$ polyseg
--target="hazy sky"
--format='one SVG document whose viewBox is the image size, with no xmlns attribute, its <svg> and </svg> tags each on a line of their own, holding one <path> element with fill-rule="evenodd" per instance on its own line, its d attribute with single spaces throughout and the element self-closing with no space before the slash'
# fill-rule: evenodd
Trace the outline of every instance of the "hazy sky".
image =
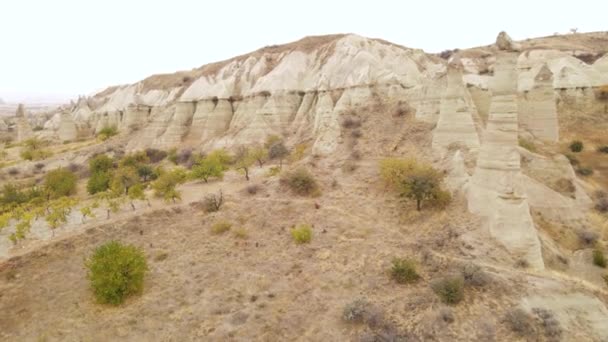
<svg viewBox="0 0 608 342">
<path fill-rule="evenodd" d="M 564 33 L 575 26 L 582 32 L 607 30 L 608 1 L 592 0 L 563 1 L 505 0 L 454 1 L 425 0 L 409 1 L 386 0 L 358 1 L 305 0 L 301 1 L 274 0 L 242 1 L 218 0 L 212 1 L 94 0 L 3 0 L 0 4 L 0 98 L 10 101 L 20 101 L 26 98 L 67 98 L 80 94 L 88 94 L 111 85 L 135 82 L 152 74 L 187 69 L 252 51 L 266 45 L 286 43 L 310 35 L 337 33 L 356 33 L 364 36 L 382 38 L 408 47 L 421 48 L 428 52 L 437 52 L 450 48 L 464 48 L 492 43 L 499 31 L 505 30 L 515 39 L 549 35 L 555 32 Z"/>
</svg>

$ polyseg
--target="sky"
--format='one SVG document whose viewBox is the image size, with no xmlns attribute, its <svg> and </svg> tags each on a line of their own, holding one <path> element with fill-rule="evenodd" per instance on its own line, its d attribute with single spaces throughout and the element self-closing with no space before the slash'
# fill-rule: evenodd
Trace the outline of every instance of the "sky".
<svg viewBox="0 0 608 342">
<path fill-rule="evenodd" d="M 398 44 L 431 52 L 439 52 L 446 49 L 475 47 L 492 43 L 499 31 L 506 30 L 515 40 L 568 32 L 572 27 L 584 32 L 608 30 L 608 1 L 592 0 L 563 1 L 503 0 L 454 1 L 424 0 L 413 1 L 397 0 L 351 1 L 307 0 L 303 1 L 273 0 L 160 1 L 146 0 L 1 0 L 0 5 L 0 98 L 10 102 L 63 101 L 81 94 L 88 95 L 112 85 L 134 83 L 150 75 L 190 69 L 252 51 L 267 45 L 287 43 L 306 36 L 339 33 L 354 33 L 364 36 L 384 39 Z"/>
</svg>

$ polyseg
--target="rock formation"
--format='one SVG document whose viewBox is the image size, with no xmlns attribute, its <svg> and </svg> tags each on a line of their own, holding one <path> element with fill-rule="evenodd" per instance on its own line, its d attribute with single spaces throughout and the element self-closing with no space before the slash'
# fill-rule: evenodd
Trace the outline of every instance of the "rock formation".
<svg viewBox="0 0 608 342">
<path fill-rule="evenodd" d="M 523 259 L 534 268 L 542 269 L 544 265 L 541 253 L 540 242 L 530 215 L 529 207 L 521 181 L 520 156 L 518 150 L 518 122 L 517 79 L 516 66 L 517 56 L 512 47 L 505 43 L 505 36 L 501 33 L 497 40 L 497 47 L 501 50 L 498 54 L 494 70 L 494 78 L 492 84 L 492 99 L 488 121 L 476 166 L 468 193 L 469 210 L 489 219 L 490 233 L 511 252 L 514 257 Z"/>
<path fill-rule="evenodd" d="M 57 133 L 57 135 L 62 142 L 69 141 L 73 141 L 77 139 L 78 135 L 77 127 L 70 113 L 64 111 L 60 115 L 60 121 Z"/>
<path fill-rule="evenodd" d="M 520 103 L 520 124 L 522 128 L 530 132 L 537 138 L 548 141 L 557 142 L 559 137 L 559 128 L 557 114 L 556 101 L 553 86 L 553 75 L 550 69 L 544 64 L 538 72 L 534 80 L 534 85 L 531 90 L 524 93 L 524 97 Z"/>
<path fill-rule="evenodd" d="M 432 147 L 436 150 L 443 152 L 452 144 L 457 143 L 464 145 L 469 149 L 475 151 L 479 148 L 479 139 L 472 116 L 471 109 L 465 99 L 465 90 L 462 80 L 462 66 L 459 60 L 452 60 L 448 66 L 447 83 L 447 87 L 443 93 L 440 104 L 440 113 L 436 128 L 433 133 Z"/>
<path fill-rule="evenodd" d="M 27 140 L 33 136 L 33 132 L 29 122 L 26 116 L 25 110 L 23 104 L 19 104 L 16 113 L 17 138 L 17 142 L 21 142 Z"/>
</svg>

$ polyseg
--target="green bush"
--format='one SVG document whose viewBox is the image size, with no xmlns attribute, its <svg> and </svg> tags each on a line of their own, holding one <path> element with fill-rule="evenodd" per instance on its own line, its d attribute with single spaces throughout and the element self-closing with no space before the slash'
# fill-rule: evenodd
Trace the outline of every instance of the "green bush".
<svg viewBox="0 0 608 342">
<path fill-rule="evenodd" d="M 526 149 L 531 152 L 536 152 L 537 150 L 535 145 L 533 141 L 522 138 L 519 138 L 518 140 L 519 146 L 520 146 Z"/>
<path fill-rule="evenodd" d="M 98 154 L 89 160 L 89 170 L 91 174 L 108 171 L 113 168 L 113 161 L 111 158 L 104 154 Z"/>
<path fill-rule="evenodd" d="M 76 190 L 77 181 L 78 179 L 75 173 L 63 168 L 60 168 L 53 170 L 46 174 L 44 184 L 45 189 L 48 191 L 51 198 L 57 198 L 72 195 Z"/>
<path fill-rule="evenodd" d="M 121 303 L 130 295 L 141 293 L 145 274 L 148 270 L 146 259 L 142 250 L 132 245 L 124 245 L 116 241 L 112 241 L 96 248 L 92 256 L 86 260 L 85 265 L 88 271 L 88 278 L 96 298 L 100 303 L 117 305 Z"/>
<path fill-rule="evenodd" d="M 309 171 L 303 168 L 300 168 L 293 171 L 285 173 L 281 178 L 281 183 L 285 184 L 295 193 L 302 196 L 313 195 L 318 194 L 319 190 L 318 184 L 312 175 Z"/>
<path fill-rule="evenodd" d="M 599 146 L 597 149 L 598 152 L 608 154 L 608 145 L 602 145 L 604 146 Z"/>
<path fill-rule="evenodd" d="M 101 192 L 105 191 L 109 189 L 111 177 L 109 172 L 97 172 L 93 173 L 87 182 L 87 189 L 88 193 L 92 195 Z"/>
<path fill-rule="evenodd" d="M 439 279 L 434 280 L 431 284 L 432 289 L 440 298 L 443 303 L 448 304 L 456 304 L 460 302 L 464 297 L 464 277 L 460 274 L 452 274 L 446 276 Z"/>
<path fill-rule="evenodd" d="M 391 273 L 391 277 L 398 283 L 402 284 L 415 282 L 420 279 L 419 275 L 416 271 L 415 263 L 411 260 L 403 258 L 394 258 L 392 261 Z"/>
<path fill-rule="evenodd" d="M 107 126 L 103 128 L 102 128 L 97 135 L 97 136 L 100 140 L 104 141 L 118 134 L 118 131 L 116 127 L 112 126 Z"/>
<path fill-rule="evenodd" d="M 211 232 L 214 234 L 221 234 L 228 231 L 232 226 L 232 224 L 228 222 L 224 221 L 214 223 L 211 228 Z"/>
<path fill-rule="evenodd" d="M 594 249 L 592 253 L 593 263 L 595 265 L 602 268 L 606 268 L 607 267 L 607 263 L 606 258 L 603 252 L 603 251 L 598 248 Z"/>
<path fill-rule="evenodd" d="M 592 169 L 588 167 L 578 167 L 576 170 L 577 173 L 582 176 L 589 176 L 593 174 L 593 169 Z"/>
<path fill-rule="evenodd" d="M 571 151 L 576 153 L 580 152 L 584 149 L 584 145 L 581 141 L 577 140 L 573 140 L 569 146 L 569 147 Z"/>
<path fill-rule="evenodd" d="M 298 227 L 291 230 L 291 233 L 292 237 L 296 243 L 297 244 L 301 244 L 308 243 L 311 241 L 312 237 L 312 230 L 310 226 L 306 224 L 303 224 Z"/>
</svg>

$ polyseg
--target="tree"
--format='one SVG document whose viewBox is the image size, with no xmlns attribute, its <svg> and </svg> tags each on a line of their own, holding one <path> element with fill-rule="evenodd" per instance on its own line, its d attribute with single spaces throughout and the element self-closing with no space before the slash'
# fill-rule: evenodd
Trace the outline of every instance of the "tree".
<svg viewBox="0 0 608 342">
<path fill-rule="evenodd" d="M 250 167 L 254 164 L 256 160 L 254 156 L 251 154 L 249 148 L 241 147 L 238 151 L 235 157 L 235 170 L 243 170 L 244 174 L 245 174 L 246 180 L 249 180 L 249 171 Z"/>
<path fill-rule="evenodd" d="M 94 174 L 100 172 L 106 172 L 113 168 L 113 161 L 111 158 L 104 154 L 99 154 L 89 160 L 89 169 L 91 174 Z"/>
<path fill-rule="evenodd" d="M 52 236 L 54 236 L 55 229 L 64 224 L 68 222 L 68 215 L 70 214 L 72 206 L 77 202 L 73 199 L 63 197 L 53 202 L 50 206 L 50 211 L 45 218 L 45 220 L 51 229 L 52 231 Z"/>
<path fill-rule="evenodd" d="M 82 216 L 82 223 L 84 223 L 87 216 L 88 217 L 95 217 L 95 215 L 93 211 L 91 206 L 83 206 L 85 207 L 81 207 L 80 211 Z"/>
<path fill-rule="evenodd" d="M 70 196 L 76 191 L 77 177 L 74 173 L 64 168 L 59 168 L 47 173 L 45 178 L 44 187 L 48 194 L 48 198 L 53 199 L 65 196 Z"/>
<path fill-rule="evenodd" d="M 439 173 L 431 167 L 423 166 L 418 166 L 403 178 L 400 182 L 400 196 L 403 197 L 415 200 L 417 210 L 420 211 L 424 200 L 437 198 L 441 193 L 440 185 L 441 177 Z"/>
<path fill-rule="evenodd" d="M 97 193 L 105 191 L 109 189 L 111 179 L 111 175 L 109 171 L 99 171 L 92 174 L 87 183 L 87 190 L 89 194 L 93 195 Z"/>
<path fill-rule="evenodd" d="M 213 158 L 207 157 L 198 160 L 192 169 L 192 176 L 198 179 L 203 179 L 206 184 L 210 177 L 215 177 L 221 179 L 223 178 L 224 168 L 219 158 Z"/>
<path fill-rule="evenodd" d="M 133 210 L 135 210 L 135 207 L 133 201 L 136 200 L 147 200 L 144 190 L 144 186 L 140 183 L 129 188 L 128 193 L 128 198 L 130 199 L 130 203 Z M 149 207 L 151 202 L 147 201 L 148 205 Z"/>
<path fill-rule="evenodd" d="M 114 240 L 96 248 L 92 256 L 86 260 L 85 265 L 88 271 L 87 275 L 96 298 L 99 302 L 116 305 L 122 303 L 126 297 L 141 292 L 143 288 L 143 283 L 145 274 L 148 270 L 146 259 L 142 250 L 132 245 L 124 245 Z"/>
<path fill-rule="evenodd" d="M 137 169 L 140 165 L 144 164 L 148 164 L 150 161 L 149 157 L 147 156 L 146 152 L 142 151 L 134 153 L 125 156 L 121 159 L 119 163 L 119 167 L 131 167 Z"/>
<path fill-rule="evenodd" d="M 277 142 L 269 147 L 268 155 L 270 159 L 279 159 L 280 163 L 280 167 L 282 168 L 282 163 L 283 159 L 289 155 L 289 151 L 288 150 L 282 142 Z"/>
<path fill-rule="evenodd" d="M 13 218 L 19 219 L 19 222 L 16 224 L 15 231 L 9 235 L 9 239 L 14 243 L 12 244 L 17 244 L 21 240 L 25 239 L 26 235 L 31 229 L 31 222 L 34 218 L 33 213 L 16 212 Z"/>
<path fill-rule="evenodd" d="M 260 146 L 256 146 L 250 150 L 250 154 L 253 159 L 258 163 L 261 168 L 268 158 L 268 151 Z"/>
<path fill-rule="evenodd" d="M 135 168 L 130 166 L 124 166 L 117 169 L 113 176 L 111 184 L 111 189 L 118 194 L 122 194 L 127 195 L 129 188 L 140 182 L 139 181 L 139 176 Z"/>
<path fill-rule="evenodd" d="M 181 199 L 181 194 L 176 188 L 177 185 L 183 183 L 187 178 L 186 172 L 182 169 L 175 169 L 169 172 L 162 173 L 156 181 L 152 183 L 152 187 L 155 192 L 155 196 L 161 197 L 166 201 L 172 200 L 174 203 L 177 199 Z"/>
<path fill-rule="evenodd" d="M 144 182 L 155 179 L 157 176 L 156 172 L 154 170 L 151 166 L 147 165 L 141 165 L 137 167 L 137 173 L 141 180 Z"/>
<path fill-rule="evenodd" d="M 215 150 L 209 154 L 206 158 L 212 160 L 217 160 L 225 171 L 228 170 L 228 165 L 232 163 L 233 159 L 228 152 L 224 149 L 217 149 L 219 150 Z"/>
</svg>

